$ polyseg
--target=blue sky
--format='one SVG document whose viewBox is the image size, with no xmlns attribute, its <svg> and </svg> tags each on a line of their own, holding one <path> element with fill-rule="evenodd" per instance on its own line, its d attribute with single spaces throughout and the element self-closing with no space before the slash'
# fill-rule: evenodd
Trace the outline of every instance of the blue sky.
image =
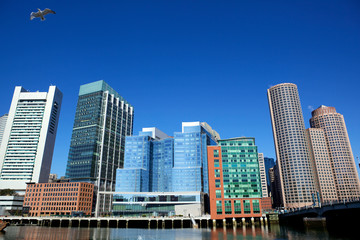
<svg viewBox="0 0 360 240">
<path fill-rule="evenodd" d="M 0 115 L 8 112 L 15 86 L 22 86 L 31 91 L 47 91 L 50 84 L 56 85 L 64 94 L 51 172 L 64 176 L 78 94 L 79 85 L 103 79 L 135 107 L 134 135 L 144 127 L 155 126 L 170 135 L 181 130 L 181 121 L 205 121 L 218 131 L 222 138 L 228 138 L 242 136 L 255 137 L 260 152 L 270 157 L 275 157 L 274 147 L 266 91 L 270 86 L 284 82 L 291 82 L 298 85 L 306 127 L 308 127 L 312 109 L 322 105 L 333 106 L 344 116 L 355 157 L 360 155 L 359 93 L 360 87 L 360 1 L 341 1 L 185 1 L 71 1 L 19 1 L 1 0 L 0 5 L 0 67 L 1 95 Z M 29 20 L 30 13 L 38 8 L 52 8 L 57 15 L 46 15 L 46 21 Z"/>
</svg>

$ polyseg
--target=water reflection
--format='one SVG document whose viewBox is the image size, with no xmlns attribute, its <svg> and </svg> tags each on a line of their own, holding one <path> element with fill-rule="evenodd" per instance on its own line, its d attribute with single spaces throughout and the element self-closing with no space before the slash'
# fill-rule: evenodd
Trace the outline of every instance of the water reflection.
<svg viewBox="0 0 360 240">
<path fill-rule="evenodd" d="M 0 240 L 17 239 L 29 240 L 30 239 L 50 239 L 54 240 L 73 239 L 133 239 L 139 240 L 158 239 L 174 240 L 195 239 L 209 239 L 222 240 L 245 239 L 310 239 L 345 239 L 338 236 L 340 235 L 330 235 L 326 228 L 296 229 L 275 224 L 274 225 L 250 226 L 247 227 L 207 229 L 128 229 L 106 228 L 62 228 L 31 226 L 9 226 L 4 233 L 0 233 Z"/>
</svg>

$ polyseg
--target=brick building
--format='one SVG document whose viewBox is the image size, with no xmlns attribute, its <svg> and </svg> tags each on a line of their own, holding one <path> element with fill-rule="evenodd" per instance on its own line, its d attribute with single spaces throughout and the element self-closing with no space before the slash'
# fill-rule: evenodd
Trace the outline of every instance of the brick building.
<svg viewBox="0 0 360 240">
<path fill-rule="evenodd" d="M 26 190 L 23 207 L 29 207 L 29 216 L 40 216 L 63 215 L 69 215 L 73 212 L 82 212 L 86 215 L 91 215 L 94 187 L 94 185 L 90 183 L 80 182 L 60 182 L 58 183 L 28 183 Z"/>
<path fill-rule="evenodd" d="M 242 218 L 261 217 L 262 201 L 262 195 L 260 171 L 259 167 L 257 147 L 254 138 L 239 137 L 225 140 L 219 140 L 219 146 L 208 146 L 208 153 L 209 192 L 210 204 L 211 219 Z"/>
</svg>

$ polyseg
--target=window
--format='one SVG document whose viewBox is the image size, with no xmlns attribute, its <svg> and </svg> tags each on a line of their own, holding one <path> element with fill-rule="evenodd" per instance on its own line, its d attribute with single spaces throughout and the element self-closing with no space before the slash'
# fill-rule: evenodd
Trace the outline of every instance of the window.
<svg viewBox="0 0 360 240">
<path fill-rule="evenodd" d="M 222 197 L 221 190 L 216 190 L 216 198 L 221 198 Z"/>
<path fill-rule="evenodd" d="M 226 200 L 225 202 L 224 200 L 225 206 L 225 214 L 232 214 L 231 201 L 230 200 Z"/>
<path fill-rule="evenodd" d="M 243 200 L 244 212 L 246 214 L 250 214 L 251 212 L 250 204 L 250 200 Z"/>
<path fill-rule="evenodd" d="M 221 184 L 220 179 L 216 179 L 215 182 L 215 186 L 216 188 L 220 188 L 221 186 Z"/>
<path fill-rule="evenodd" d="M 216 210 L 218 215 L 221 215 L 222 213 L 222 201 L 218 200 L 220 201 L 216 201 Z"/>
<path fill-rule="evenodd" d="M 234 203 L 234 210 L 235 214 L 241 214 L 241 201 L 239 200 L 235 200 Z"/>
<path fill-rule="evenodd" d="M 260 213 L 260 211 L 259 200 L 252 200 L 253 208 L 253 212 L 256 213 Z"/>
</svg>

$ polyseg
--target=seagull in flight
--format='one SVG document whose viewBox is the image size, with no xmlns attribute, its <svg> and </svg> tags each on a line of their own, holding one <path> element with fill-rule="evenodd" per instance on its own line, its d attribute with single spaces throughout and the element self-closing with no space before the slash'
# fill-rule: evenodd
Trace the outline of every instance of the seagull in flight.
<svg viewBox="0 0 360 240">
<path fill-rule="evenodd" d="M 39 17 L 41 18 L 41 21 L 44 21 L 45 20 L 44 16 L 50 13 L 55 14 L 56 14 L 55 11 L 52 10 L 48 8 L 44 9 L 43 11 L 38 8 L 38 12 L 32 12 L 30 15 L 30 20 L 34 20 L 32 19 Z"/>
</svg>

